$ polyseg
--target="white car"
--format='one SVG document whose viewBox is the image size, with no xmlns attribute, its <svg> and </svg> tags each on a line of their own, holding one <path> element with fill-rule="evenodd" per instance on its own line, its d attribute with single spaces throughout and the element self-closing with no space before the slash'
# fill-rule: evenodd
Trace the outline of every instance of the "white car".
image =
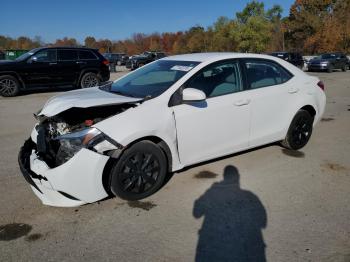
<svg viewBox="0 0 350 262">
<path fill-rule="evenodd" d="M 306 145 L 311 135 L 313 127 L 320 119 L 324 111 L 326 100 L 323 83 L 317 78 L 310 76 L 291 64 L 280 59 L 265 55 L 230 53 L 203 53 L 167 57 L 149 64 L 133 72 L 106 86 L 72 91 L 51 98 L 36 115 L 39 122 L 34 128 L 29 139 L 25 143 L 19 154 L 19 163 L 22 172 L 36 194 L 44 204 L 55 206 L 76 206 L 101 200 L 112 194 L 127 200 L 136 200 L 146 198 L 161 188 L 168 173 L 176 171 L 190 165 L 281 140 L 282 145 L 290 149 L 297 150 Z"/>
</svg>

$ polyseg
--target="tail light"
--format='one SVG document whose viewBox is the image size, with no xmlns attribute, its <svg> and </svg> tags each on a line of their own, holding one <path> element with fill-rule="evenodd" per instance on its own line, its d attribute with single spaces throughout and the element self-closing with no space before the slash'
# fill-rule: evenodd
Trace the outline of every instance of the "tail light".
<svg viewBox="0 0 350 262">
<path fill-rule="evenodd" d="M 317 84 L 324 92 L 325 87 L 324 83 L 321 81 L 320 80 Z"/>
<path fill-rule="evenodd" d="M 109 61 L 108 60 L 104 60 L 101 62 L 105 65 L 109 65 Z"/>
</svg>

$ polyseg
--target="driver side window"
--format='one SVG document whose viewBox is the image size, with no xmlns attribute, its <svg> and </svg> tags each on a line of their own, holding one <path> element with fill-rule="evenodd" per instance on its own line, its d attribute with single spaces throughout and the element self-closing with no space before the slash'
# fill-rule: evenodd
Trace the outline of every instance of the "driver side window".
<svg viewBox="0 0 350 262">
<path fill-rule="evenodd" d="M 215 63 L 206 67 L 200 71 L 185 84 L 185 88 L 194 88 L 203 91 L 206 95 L 207 98 L 219 96 L 233 93 L 241 91 L 242 87 L 240 74 L 239 65 L 238 61 L 224 61 L 222 62 Z"/>
<path fill-rule="evenodd" d="M 37 60 L 35 61 L 40 62 L 56 62 L 56 49 L 48 49 L 40 51 L 33 56 L 36 57 Z"/>
</svg>

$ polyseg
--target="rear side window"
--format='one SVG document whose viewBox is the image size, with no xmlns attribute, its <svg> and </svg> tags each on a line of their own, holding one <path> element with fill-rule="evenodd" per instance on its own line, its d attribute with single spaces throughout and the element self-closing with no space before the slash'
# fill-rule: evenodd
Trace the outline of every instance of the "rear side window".
<svg viewBox="0 0 350 262">
<path fill-rule="evenodd" d="M 82 60 L 95 60 L 97 59 L 96 55 L 91 52 L 91 51 L 86 50 L 83 50 L 79 51 L 79 59 Z"/>
<path fill-rule="evenodd" d="M 62 49 L 58 49 L 58 60 L 61 61 L 73 61 L 78 59 L 78 54 L 77 50 L 72 50 L 66 49 L 68 50 Z"/>
<path fill-rule="evenodd" d="M 280 65 L 272 61 L 255 59 L 250 59 L 245 61 L 246 72 L 248 85 L 248 89 L 255 89 L 265 87 L 282 84 L 286 82 L 294 76 L 290 73 Z"/>
</svg>

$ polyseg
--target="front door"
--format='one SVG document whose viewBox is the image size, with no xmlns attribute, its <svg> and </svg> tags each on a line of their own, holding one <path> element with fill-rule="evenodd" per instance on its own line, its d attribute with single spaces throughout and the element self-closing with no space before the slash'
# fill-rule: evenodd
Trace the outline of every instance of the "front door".
<svg viewBox="0 0 350 262">
<path fill-rule="evenodd" d="M 225 155 L 244 149 L 248 146 L 250 117 L 250 100 L 246 92 L 243 91 L 239 64 L 237 60 L 226 61 L 218 62 L 208 66 L 199 72 L 186 83 L 183 88 L 195 88 L 203 91 L 207 97 L 206 101 L 200 102 L 183 103 L 173 107 L 176 124 L 178 145 L 180 160 L 184 165 L 188 165 Z"/>
<path fill-rule="evenodd" d="M 46 87 L 52 85 L 57 81 L 56 72 L 57 68 L 56 53 L 56 49 L 45 49 L 36 53 L 30 58 L 28 59 L 26 63 L 23 67 L 23 72 L 20 72 L 21 76 L 22 76 L 24 81 L 27 86 Z"/>
</svg>

